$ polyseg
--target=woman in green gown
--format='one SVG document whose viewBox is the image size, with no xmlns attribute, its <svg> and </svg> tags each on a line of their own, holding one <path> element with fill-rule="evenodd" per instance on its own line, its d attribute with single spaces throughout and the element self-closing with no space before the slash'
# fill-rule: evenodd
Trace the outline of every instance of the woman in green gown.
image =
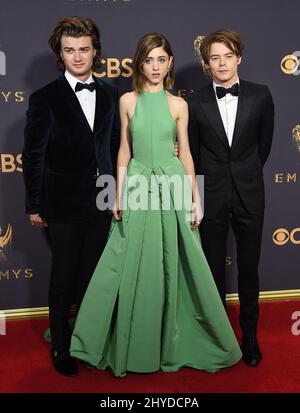
<svg viewBox="0 0 300 413">
<path fill-rule="evenodd" d="M 174 66 L 173 55 L 168 41 L 161 34 L 153 33 L 144 36 L 139 42 L 134 60 L 134 90 L 120 98 L 121 142 L 118 157 L 117 190 L 116 202 L 113 210 L 114 216 L 107 245 L 96 268 L 80 308 L 73 333 L 71 345 L 71 355 L 100 369 L 111 368 L 115 376 L 122 377 L 127 371 L 145 373 L 161 370 L 171 372 L 185 366 L 212 372 L 233 365 L 241 359 L 241 352 L 202 250 L 198 227 L 202 217 L 202 211 L 187 134 L 188 110 L 184 100 L 169 93 L 167 89 L 172 87 L 174 79 L 173 70 Z M 175 157 L 173 149 L 177 138 L 179 147 L 179 156 Z"/>
</svg>

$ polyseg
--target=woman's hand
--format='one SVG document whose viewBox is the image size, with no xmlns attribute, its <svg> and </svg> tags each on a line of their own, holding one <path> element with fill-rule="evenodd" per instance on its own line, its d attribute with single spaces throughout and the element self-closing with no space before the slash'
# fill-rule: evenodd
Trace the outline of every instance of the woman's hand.
<svg viewBox="0 0 300 413">
<path fill-rule="evenodd" d="M 122 218 L 122 211 L 119 206 L 119 202 L 116 200 L 115 200 L 112 210 L 112 212 L 114 216 L 114 218 L 118 221 L 120 221 Z"/>
<path fill-rule="evenodd" d="M 203 213 L 200 202 L 195 202 L 197 203 L 193 203 L 192 211 L 191 216 L 191 228 L 193 231 L 198 228 L 203 218 Z"/>
</svg>

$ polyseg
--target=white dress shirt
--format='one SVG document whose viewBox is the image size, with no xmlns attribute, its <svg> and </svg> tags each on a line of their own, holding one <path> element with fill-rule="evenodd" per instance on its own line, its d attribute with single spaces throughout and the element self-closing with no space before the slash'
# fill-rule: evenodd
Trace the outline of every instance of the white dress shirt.
<svg viewBox="0 0 300 413">
<path fill-rule="evenodd" d="M 77 78 L 72 75 L 66 70 L 65 72 L 65 76 L 67 80 L 72 88 L 78 99 L 81 107 L 88 122 L 90 126 L 91 130 L 93 130 L 94 124 L 95 113 L 96 99 L 96 92 L 95 90 L 92 92 L 86 89 L 80 90 L 82 91 L 75 92 L 75 89 L 77 82 L 82 83 Z M 84 82 L 88 84 L 94 82 L 92 75 Z"/>
<path fill-rule="evenodd" d="M 222 98 L 218 99 L 216 92 L 216 87 L 222 85 L 219 85 L 213 81 L 213 85 L 216 97 L 217 102 L 222 120 L 224 127 L 228 140 L 230 147 L 232 144 L 232 142 L 235 125 L 237 111 L 238 103 L 238 96 L 234 96 L 228 93 Z M 232 85 L 239 82 L 239 78 L 238 80 L 228 87 L 234 86 Z"/>
</svg>

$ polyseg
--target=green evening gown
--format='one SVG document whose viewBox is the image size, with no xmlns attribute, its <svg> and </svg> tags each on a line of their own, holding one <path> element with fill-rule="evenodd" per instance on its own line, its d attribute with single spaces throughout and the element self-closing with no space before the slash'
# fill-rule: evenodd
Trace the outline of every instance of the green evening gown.
<svg viewBox="0 0 300 413">
<path fill-rule="evenodd" d="M 129 208 L 125 210 L 121 221 L 113 220 L 108 241 L 91 280 L 78 314 L 71 342 L 71 355 L 101 369 L 110 367 L 115 375 L 121 377 L 129 372 L 149 373 L 160 369 L 167 372 L 175 371 L 185 366 L 212 372 L 237 363 L 241 357 L 241 352 L 220 298 L 202 249 L 198 230 L 192 231 L 186 216 L 189 208 L 176 208 L 174 185 L 169 185 L 171 208 L 167 209 L 163 204 L 166 195 L 162 193 L 162 184 L 150 186 L 149 194 L 161 205 L 157 210 Z M 133 118 L 130 123 L 133 156 L 127 168 L 126 194 L 129 201 L 139 186 L 139 177 L 143 177 L 149 182 L 160 176 L 184 177 L 185 171 L 181 162 L 174 154 L 174 144 L 176 137 L 176 124 L 170 112 L 165 89 L 156 93 L 144 92 L 139 95 Z M 190 185 L 185 194 L 191 199 Z"/>
</svg>

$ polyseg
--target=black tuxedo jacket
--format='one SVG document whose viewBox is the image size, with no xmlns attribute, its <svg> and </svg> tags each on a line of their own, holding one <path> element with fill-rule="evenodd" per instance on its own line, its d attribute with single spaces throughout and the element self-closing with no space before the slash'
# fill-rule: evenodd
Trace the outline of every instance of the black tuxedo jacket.
<svg viewBox="0 0 300 413">
<path fill-rule="evenodd" d="M 94 79 L 96 83 L 96 101 L 94 130 L 92 131 L 81 108 L 79 101 L 64 75 L 53 82 L 32 94 L 29 99 L 29 105 L 25 130 L 25 141 L 22 158 L 23 162 L 23 172 L 26 190 L 26 212 L 30 214 L 38 213 L 51 222 L 73 222 L 86 220 L 95 209 L 97 167 L 100 173 L 113 175 L 119 146 L 119 117 L 117 89 L 110 85 L 98 79 Z"/>
<path fill-rule="evenodd" d="M 188 98 L 189 110 L 189 137 L 191 150 L 194 161 L 196 174 L 204 174 L 204 201 L 205 217 L 214 218 L 226 204 L 233 179 L 244 205 L 250 214 L 257 214 L 264 211 L 264 198 L 263 167 L 268 157 L 271 147 L 274 125 L 274 105 L 269 89 L 265 86 L 240 80 L 240 88 L 235 126 L 232 144 L 230 148 L 223 125 L 212 83 Z"/>
</svg>

